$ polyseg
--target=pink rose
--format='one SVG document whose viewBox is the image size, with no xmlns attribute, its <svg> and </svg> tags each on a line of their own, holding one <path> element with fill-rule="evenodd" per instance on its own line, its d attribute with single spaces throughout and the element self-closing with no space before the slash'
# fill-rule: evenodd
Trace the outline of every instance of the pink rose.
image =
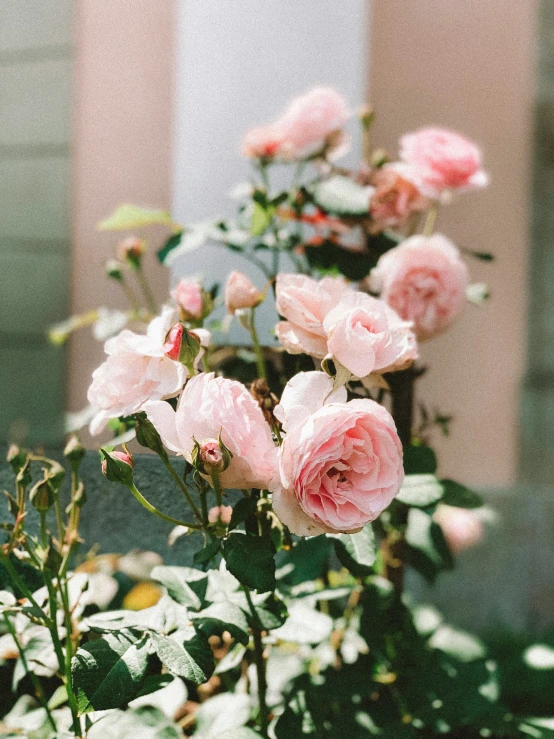
<svg viewBox="0 0 554 739">
<path fill-rule="evenodd" d="M 232 271 L 228 277 L 225 289 L 225 303 L 228 313 L 233 314 L 238 310 L 256 307 L 262 300 L 264 296 L 244 273 L 237 271 Z"/>
<path fill-rule="evenodd" d="M 484 535 L 484 528 L 483 523 L 478 514 L 474 511 L 446 505 L 438 505 L 434 515 L 434 519 L 440 526 L 451 550 L 456 553 L 466 550 L 481 541 Z"/>
<path fill-rule="evenodd" d="M 356 377 L 363 378 L 374 372 L 382 373 L 406 368 L 418 357 L 417 344 L 411 328 L 411 323 L 401 319 L 386 303 L 361 292 L 352 292 L 344 295 L 335 308 L 328 313 L 324 320 L 323 325 L 327 338 L 328 351 L 336 360 Z"/>
<path fill-rule="evenodd" d="M 429 206 L 429 201 L 422 194 L 412 180 L 407 167 L 398 163 L 383 167 L 376 172 L 372 179 L 372 183 L 375 187 L 370 200 L 370 211 L 373 222 L 372 229 L 375 233 L 386 228 L 403 224 L 412 214 L 426 210 Z"/>
<path fill-rule="evenodd" d="M 400 158 L 417 171 L 422 191 L 431 198 L 439 198 L 446 190 L 468 190 L 481 188 L 487 185 L 488 177 L 481 167 L 481 151 L 475 144 L 457 133 L 445 129 L 435 128 L 425 128 L 403 136 L 400 141 Z"/>
<path fill-rule="evenodd" d="M 208 519 L 209 523 L 215 523 L 220 522 L 226 525 L 230 523 L 233 510 L 231 506 L 225 506 L 216 506 L 212 508 L 208 511 Z"/>
<path fill-rule="evenodd" d="M 305 159 L 321 153 L 343 153 L 346 143 L 344 134 L 341 130 L 350 116 L 346 99 L 332 88 L 316 87 L 310 91 L 293 99 L 281 117 L 275 123 L 254 129 L 247 134 L 243 146 L 243 151 L 247 156 L 291 160 Z"/>
<path fill-rule="evenodd" d="M 146 246 L 143 240 L 135 236 L 131 236 L 120 242 L 117 247 L 117 254 L 119 259 L 123 261 L 129 260 L 137 264 L 146 251 Z"/>
<path fill-rule="evenodd" d="M 144 406 L 147 415 L 158 431 L 165 445 L 171 450 L 184 456 L 188 461 L 192 461 L 192 452 L 197 442 L 202 447 L 203 442 L 220 438 L 232 455 L 229 467 L 218 476 L 224 488 L 244 488 L 273 489 L 277 483 L 277 451 L 268 425 L 258 404 L 241 383 L 208 373 L 196 375 L 188 381 L 175 412 L 169 403 L 158 401 L 149 402 Z"/>
<path fill-rule="evenodd" d="M 373 520 L 389 505 L 400 488 L 403 478 L 402 447 L 392 418 L 386 409 L 370 399 L 347 401 L 344 387 L 333 393 L 333 381 L 321 372 L 308 372 L 295 376 L 286 387 L 276 413 L 283 421 L 286 434 L 280 453 L 281 488 L 273 493 L 273 507 L 278 517 L 296 534 L 306 536 L 324 533 L 354 533 Z"/>
<path fill-rule="evenodd" d="M 370 275 L 371 285 L 392 308 L 404 319 L 413 322 L 415 332 L 419 340 L 429 339 L 446 330 L 463 309 L 469 277 L 467 268 L 454 244 L 442 235 L 436 234 L 430 237 L 417 235 L 409 238 L 383 255 Z"/>
<path fill-rule="evenodd" d="M 192 280 L 182 279 L 177 285 L 175 289 L 171 291 L 171 295 L 178 305 L 182 313 L 184 320 L 194 319 L 198 319 L 202 318 L 203 310 L 203 305 L 202 288 L 196 281 Z"/>
<path fill-rule="evenodd" d="M 276 305 L 278 313 L 288 320 L 279 322 L 276 327 L 277 338 L 290 354 L 306 353 L 317 358 L 324 358 L 328 352 L 326 334 L 323 326 L 323 321 L 328 312 L 335 307 L 342 295 L 351 290 L 343 279 L 326 277 L 318 281 L 304 275 L 282 273 L 277 276 L 276 285 Z"/>
<path fill-rule="evenodd" d="M 92 375 L 93 381 L 88 391 L 88 401 L 100 410 L 90 424 L 91 434 L 97 434 L 105 427 L 109 419 L 133 414 L 142 410 L 145 403 L 151 400 L 158 400 L 173 397 L 181 391 L 186 378 L 186 370 L 183 365 L 167 356 L 165 344 L 167 334 L 174 320 L 172 309 L 165 309 L 163 313 L 149 324 L 146 335 L 139 335 L 128 330 L 123 331 L 106 342 L 105 349 L 108 358 Z"/>
<path fill-rule="evenodd" d="M 164 346 L 166 356 L 176 361 L 179 360 L 184 330 L 183 324 L 179 323 L 175 323 L 168 332 Z"/>
</svg>

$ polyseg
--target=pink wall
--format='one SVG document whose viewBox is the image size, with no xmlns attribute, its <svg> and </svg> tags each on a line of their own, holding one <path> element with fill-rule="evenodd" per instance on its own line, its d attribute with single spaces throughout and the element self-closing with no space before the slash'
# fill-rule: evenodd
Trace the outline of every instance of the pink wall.
<svg viewBox="0 0 554 739">
<path fill-rule="evenodd" d="M 112 255 L 117 236 L 95 231 L 95 224 L 122 202 L 169 208 L 171 197 L 171 139 L 173 72 L 173 0 L 80 0 L 76 5 L 76 46 L 74 118 L 73 197 L 73 251 L 72 310 L 77 313 L 98 305 L 123 306 L 117 285 L 108 285 L 101 265 Z M 84 331 L 71 340 L 69 362 L 69 410 L 77 410 L 86 406 L 86 393 L 91 372 L 102 360 L 102 346 L 90 340 L 90 332 Z M 167 292 L 168 272 L 159 265 L 150 271 L 160 296 Z M 148 260 L 155 261 L 151 253 Z"/>
<path fill-rule="evenodd" d="M 469 305 L 459 323 L 447 334 L 422 347 L 422 355 L 432 369 L 421 383 L 421 397 L 456 416 L 452 437 L 440 443 L 441 471 L 464 481 L 482 484 L 510 484 L 516 474 L 520 383 L 525 366 L 529 196 L 534 68 L 536 0 L 511 0 L 374 0 L 371 60 L 371 100 L 378 113 L 375 126 L 375 140 L 394 152 L 401 133 L 430 123 L 457 129 L 482 144 L 492 184 L 484 193 L 466 195 L 439 215 L 438 228 L 460 245 L 477 250 L 494 252 L 498 260 L 489 265 L 470 260 L 472 278 L 489 283 L 493 299 L 482 309 Z"/>
</svg>

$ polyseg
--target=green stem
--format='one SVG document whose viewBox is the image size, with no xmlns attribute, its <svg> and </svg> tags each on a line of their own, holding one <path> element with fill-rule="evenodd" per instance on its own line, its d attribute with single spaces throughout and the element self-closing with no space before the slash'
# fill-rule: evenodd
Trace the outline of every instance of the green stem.
<svg viewBox="0 0 554 739">
<path fill-rule="evenodd" d="M 130 287 L 122 276 L 122 278 L 119 283 L 129 303 L 132 310 L 137 313 L 140 312 L 140 302 L 131 287 Z"/>
<path fill-rule="evenodd" d="M 186 522 L 167 515 L 160 511 L 148 501 L 143 496 L 133 483 L 127 486 L 134 496 L 141 504 L 145 509 L 167 522 L 193 529 L 201 529 L 202 527 L 197 524 Z"/>
<path fill-rule="evenodd" d="M 423 235 L 427 237 L 431 236 L 433 233 L 437 218 L 438 214 L 438 204 L 433 204 L 428 211 L 423 231 Z"/>
<path fill-rule="evenodd" d="M 251 318 L 249 322 L 249 332 L 251 336 L 256 356 L 256 360 L 257 370 L 260 378 L 267 380 L 267 372 L 262 348 L 260 344 L 257 332 L 255 326 L 255 309 L 252 309 Z"/>
<path fill-rule="evenodd" d="M 40 510 L 40 523 L 41 541 L 42 549 L 46 549 L 48 545 L 48 537 L 46 523 L 46 512 Z"/>
<path fill-rule="evenodd" d="M 259 720 L 262 737 L 268 738 L 269 712 L 266 699 L 267 686 L 266 669 L 265 659 L 263 653 L 262 628 L 248 588 L 243 587 L 252 616 L 252 628 L 257 679 L 257 688 L 259 707 Z"/>
<path fill-rule="evenodd" d="M 136 276 L 145 298 L 148 306 L 149 311 L 155 315 L 157 314 L 158 310 L 157 304 L 151 289 L 148 283 L 145 275 L 143 270 L 141 266 L 136 268 Z"/>
<path fill-rule="evenodd" d="M 31 592 L 17 572 L 14 567 L 8 556 L 1 554 L 0 560 L 8 572 L 9 575 L 13 582 L 37 611 L 42 615 L 46 625 L 49 619 L 47 615 L 34 598 Z"/>
<path fill-rule="evenodd" d="M 220 507 L 222 504 L 222 490 L 221 485 L 219 479 L 219 474 L 214 471 L 211 473 L 212 485 L 216 495 L 217 506 Z"/>
<path fill-rule="evenodd" d="M 202 517 L 200 512 L 193 500 L 191 495 L 183 481 L 173 467 L 168 457 L 161 454 L 159 454 L 160 458 L 170 474 L 182 491 L 190 507 L 199 521 L 202 521 Z M 194 528 L 198 528 L 193 525 L 191 526 Z"/>
<path fill-rule="evenodd" d="M 44 709 L 45 709 L 48 719 L 54 731 L 57 731 L 57 728 L 48 705 L 42 686 L 38 677 L 35 673 L 31 671 L 28 665 L 24 649 L 18 638 L 14 628 L 6 612 L 4 614 L 4 620 L 8 630 L 13 639 L 25 670 L 26 674 L 28 674 L 33 684 L 36 696 Z"/>
</svg>

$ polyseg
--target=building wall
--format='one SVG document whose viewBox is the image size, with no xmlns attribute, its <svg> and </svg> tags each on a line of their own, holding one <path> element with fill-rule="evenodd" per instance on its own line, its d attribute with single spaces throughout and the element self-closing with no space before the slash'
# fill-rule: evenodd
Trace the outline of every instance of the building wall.
<svg viewBox="0 0 554 739">
<path fill-rule="evenodd" d="M 423 362 L 431 368 L 421 383 L 420 394 L 427 403 L 455 416 L 451 438 L 439 442 L 442 473 L 479 485 L 505 485 L 511 483 L 517 475 L 519 431 L 519 399 L 526 360 L 526 313 L 529 252 L 530 174 L 532 155 L 532 123 L 534 88 L 535 18 L 538 3 L 534 0 L 416 0 L 375 0 L 373 4 L 373 31 L 371 49 L 371 99 L 377 111 L 374 139 L 395 153 L 400 134 L 430 124 L 455 128 L 482 145 L 491 182 L 487 191 L 465 195 L 439 215 L 438 228 L 463 247 L 495 253 L 496 261 L 488 265 L 471 260 L 472 279 L 489 283 L 493 299 L 484 307 L 468 306 L 459 322 L 448 333 L 422 347 Z"/>
</svg>

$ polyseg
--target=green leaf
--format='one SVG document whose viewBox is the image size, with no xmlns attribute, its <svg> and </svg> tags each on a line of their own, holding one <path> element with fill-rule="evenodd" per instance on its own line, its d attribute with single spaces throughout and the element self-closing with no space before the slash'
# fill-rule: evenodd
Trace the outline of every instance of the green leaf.
<svg viewBox="0 0 554 739">
<path fill-rule="evenodd" d="M 149 209 L 131 204 L 123 204 L 117 208 L 108 218 L 101 221 L 97 224 L 97 229 L 101 231 L 109 231 L 130 230 L 142 228 L 154 225 L 164 225 L 174 228 L 182 228 L 174 223 L 171 218 L 169 212 L 162 210 Z"/>
<path fill-rule="evenodd" d="M 243 585 L 261 592 L 272 591 L 276 586 L 274 553 L 267 542 L 257 537 L 235 533 L 230 535 L 223 545 L 223 556 L 227 564 L 228 569 Z"/>
<path fill-rule="evenodd" d="M 406 475 L 417 474 L 435 474 L 437 467 L 437 461 L 436 456 L 432 448 L 425 445 L 416 445 L 412 444 L 404 448 L 404 469 Z"/>
<path fill-rule="evenodd" d="M 245 613 L 236 605 L 228 601 L 217 601 L 198 613 L 191 614 L 191 618 L 206 635 L 216 635 L 220 636 L 224 631 L 228 631 L 238 642 L 247 645 L 249 641 L 249 628 L 247 619 Z"/>
<path fill-rule="evenodd" d="M 453 627 L 447 624 L 444 624 L 439 626 L 429 640 L 429 645 L 433 648 L 438 649 L 453 657 L 464 662 L 468 662 L 486 657 L 486 650 L 482 641 L 472 634 Z"/>
<path fill-rule="evenodd" d="M 327 536 L 332 539 L 335 546 L 335 550 L 340 562 L 355 575 L 360 576 L 370 574 L 376 558 L 376 549 L 374 533 L 370 522 L 359 532 L 355 534 L 328 534 Z"/>
<path fill-rule="evenodd" d="M 148 665 L 148 639 L 121 632 L 110 633 L 86 643 L 79 648 L 72 661 L 72 676 L 73 688 L 77 695 L 79 714 L 100 710 L 106 710 L 121 707 L 137 696 Z"/>
<path fill-rule="evenodd" d="M 305 254 L 310 266 L 326 273 L 338 271 L 348 279 L 356 281 L 365 278 L 376 263 L 376 259 L 371 251 L 350 251 L 328 240 L 317 246 L 306 246 Z"/>
<path fill-rule="evenodd" d="M 286 620 L 289 615 L 285 603 L 279 598 L 273 594 L 268 595 L 253 595 L 252 599 L 259 623 L 263 629 L 269 631 L 280 627 Z M 251 626 L 253 623 L 253 617 L 249 610 L 245 613 Z"/>
<path fill-rule="evenodd" d="M 433 582 L 437 575 L 442 570 L 451 569 L 453 565 L 453 559 L 441 528 L 438 524 L 434 522 L 431 516 L 416 507 L 409 510 L 408 525 L 406 530 L 407 556 L 409 563 L 423 575 L 429 582 Z"/>
<path fill-rule="evenodd" d="M 443 503 L 451 506 L 471 509 L 480 507 L 484 504 L 482 498 L 476 493 L 461 484 L 449 479 L 440 480 L 444 490 Z"/>
<path fill-rule="evenodd" d="M 220 549 L 220 540 L 216 539 L 216 540 L 209 542 L 204 548 L 197 552 L 193 556 L 193 560 L 195 564 L 204 564 L 208 562 L 215 557 L 218 553 Z"/>
<path fill-rule="evenodd" d="M 241 728 L 249 721 L 251 710 L 251 698 L 247 695 L 236 693 L 224 692 L 200 704 L 196 712 L 196 733 L 203 739 L 220 739 L 233 730 Z"/>
<path fill-rule="evenodd" d="M 157 566 L 152 570 L 151 577 L 165 586 L 169 595 L 178 603 L 198 610 L 202 607 L 202 603 L 205 597 L 208 583 L 207 574 L 203 572 L 192 568 L 172 566 Z"/>
<path fill-rule="evenodd" d="M 259 236 L 266 230 L 271 223 L 275 210 L 272 206 L 265 207 L 258 202 L 254 202 L 250 226 L 250 231 L 253 236 Z"/>
<path fill-rule="evenodd" d="M 292 549 L 284 555 L 280 555 L 279 564 L 284 573 L 280 578 L 286 583 L 294 586 L 304 582 L 314 580 L 322 575 L 331 551 L 331 541 L 324 535 L 303 538 L 296 542 Z"/>
<path fill-rule="evenodd" d="M 170 636 L 154 633 L 152 637 L 156 653 L 161 661 L 172 674 L 179 676 L 198 684 L 206 682 L 213 672 L 214 668 L 213 654 L 206 637 L 197 632 L 192 626 L 185 629 L 181 629 Z"/>
<path fill-rule="evenodd" d="M 226 731 L 219 735 L 219 739 L 260 739 L 260 735 L 253 730 L 247 727 L 241 727 Z"/>
<path fill-rule="evenodd" d="M 348 177 L 340 175 L 335 175 L 326 180 L 317 183 L 313 189 L 312 193 L 315 203 L 325 211 L 342 216 L 364 216 L 369 214 L 369 197 L 368 188 L 358 184 Z"/>
<path fill-rule="evenodd" d="M 438 502 L 443 496 L 443 487 L 433 474 L 416 474 L 414 475 L 407 475 L 399 492 L 396 497 L 397 500 L 407 505 L 423 508 Z"/>
<path fill-rule="evenodd" d="M 176 233 L 169 237 L 165 243 L 157 252 L 157 257 L 160 263 L 164 263 L 169 253 L 175 249 L 180 245 L 183 236 L 183 232 L 181 231 Z"/>
<path fill-rule="evenodd" d="M 221 674 L 237 667 L 242 661 L 246 652 L 246 648 L 244 645 L 237 643 L 231 647 L 231 648 L 216 666 L 214 674 Z"/>
<path fill-rule="evenodd" d="M 232 530 L 256 512 L 257 508 L 257 502 L 256 498 L 249 498 L 243 497 L 237 502 L 233 508 L 229 529 Z"/>
</svg>

